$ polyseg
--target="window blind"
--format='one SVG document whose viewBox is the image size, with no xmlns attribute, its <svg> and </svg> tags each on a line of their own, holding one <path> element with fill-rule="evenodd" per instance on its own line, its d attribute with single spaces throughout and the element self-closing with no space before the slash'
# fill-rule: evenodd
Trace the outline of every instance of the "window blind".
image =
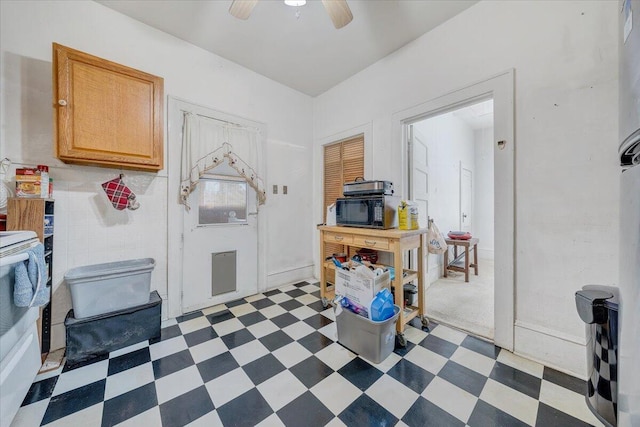
<svg viewBox="0 0 640 427">
<path fill-rule="evenodd" d="M 362 134 L 357 136 L 330 144 L 324 146 L 324 199 L 323 210 L 326 223 L 326 208 L 335 202 L 337 198 L 343 197 L 343 184 L 346 182 L 351 182 L 360 177 L 364 177 L 364 135 Z M 328 257 L 334 253 L 344 252 L 344 246 L 337 244 L 326 244 L 324 257 Z"/>
</svg>

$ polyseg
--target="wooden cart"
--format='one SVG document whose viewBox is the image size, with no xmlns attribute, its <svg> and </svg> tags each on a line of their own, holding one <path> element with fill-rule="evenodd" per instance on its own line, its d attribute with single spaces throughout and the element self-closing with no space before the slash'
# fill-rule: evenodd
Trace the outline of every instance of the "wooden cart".
<svg viewBox="0 0 640 427">
<path fill-rule="evenodd" d="M 396 326 L 398 342 L 402 346 L 407 345 L 403 334 L 406 323 L 418 316 L 421 320 L 423 327 L 428 327 L 428 320 L 425 315 L 424 289 L 426 274 L 426 260 L 427 250 L 426 241 L 427 229 L 407 230 L 392 229 L 386 230 L 336 226 L 319 226 L 320 236 L 320 245 L 321 269 L 320 286 L 322 301 L 325 308 L 334 297 L 334 282 L 335 268 L 333 262 L 325 260 L 325 243 L 336 243 L 344 245 L 349 248 L 367 248 L 392 253 L 395 278 L 392 282 L 396 304 L 402 307 L 404 299 L 403 285 L 417 279 L 418 297 L 418 306 L 408 306 L 401 310 Z M 403 257 L 406 251 L 417 250 L 417 270 L 405 269 L 403 265 Z"/>
</svg>

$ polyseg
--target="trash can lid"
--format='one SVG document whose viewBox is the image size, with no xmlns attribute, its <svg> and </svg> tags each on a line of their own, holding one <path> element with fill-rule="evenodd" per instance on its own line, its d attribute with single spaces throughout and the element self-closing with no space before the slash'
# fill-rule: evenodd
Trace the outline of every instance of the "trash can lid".
<svg viewBox="0 0 640 427">
<path fill-rule="evenodd" d="M 613 297 L 613 294 L 608 292 L 597 290 L 580 290 L 576 292 L 576 298 L 581 298 L 590 302 L 593 304 L 602 304 L 606 300 Z"/>
<path fill-rule="evenodd" d="M 155 266 L 155 260 L 152 258 L 144 258 L 142 259 L 136 259 L 89 265 L 72 268 L 65 273 L 64 278 L 66 281 L 70 281 L 124 273 L 134 273 L 143 270 L 152 270 Z"/>
<path fill-rule="evenodd" d="M 604 297 L 598 297 L 596 294 L 595 297 L 601 300 L 607 308 L 618 310 L 619 300 L 619 290 L 616 286 L 594 285 L 586 285 L 582 287 L 582 292 L 588 291 L 592 292 L 596 291 L 608 294 L 608 296 Z"/>
</svg>

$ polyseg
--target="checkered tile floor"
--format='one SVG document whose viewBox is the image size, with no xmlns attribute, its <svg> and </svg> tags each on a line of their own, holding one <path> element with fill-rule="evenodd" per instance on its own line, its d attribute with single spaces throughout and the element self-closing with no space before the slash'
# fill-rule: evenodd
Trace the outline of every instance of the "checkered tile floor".
<svg viewBox="0 0 640 427">
<path fill-rule="evenodd" d="M 397 350 L 380 364 L 373 364 L 355 355 L 337 343 L 334 310 L 322 308 L 317 283 L 303 282 L 193 313 L 164 323 L 160 341 L 150 344 L 146 342 L 111 353 L 101 360 L 73 369 L 63 369 L 37 377 L 12 426 L 210 426 L 395 426 L 573 426 L 600 425 L 587 408 L 583 396 L 585 382 L 516 356 L 491 344 L 442 325 L 430 324 L 430 332 L 421 329 L 418 321 L 406 328 L 407 348 Z"/>
</svg>

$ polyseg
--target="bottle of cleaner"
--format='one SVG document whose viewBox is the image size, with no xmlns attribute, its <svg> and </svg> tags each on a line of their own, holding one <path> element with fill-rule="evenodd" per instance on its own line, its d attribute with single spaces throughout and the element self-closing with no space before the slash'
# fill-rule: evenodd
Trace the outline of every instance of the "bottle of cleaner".
<svg viewBox="0 0 640 427">
<path fill-rule="evenodd" d="M 391 293 L 387 287 L 378 292 L 372 301 L 371 306 L 370 312 L 371 316 L 371 320 L 376 321 L 383 321 L 393 317 L 394 313 L 394 309 L 393 298 Z"/>
</svg>

